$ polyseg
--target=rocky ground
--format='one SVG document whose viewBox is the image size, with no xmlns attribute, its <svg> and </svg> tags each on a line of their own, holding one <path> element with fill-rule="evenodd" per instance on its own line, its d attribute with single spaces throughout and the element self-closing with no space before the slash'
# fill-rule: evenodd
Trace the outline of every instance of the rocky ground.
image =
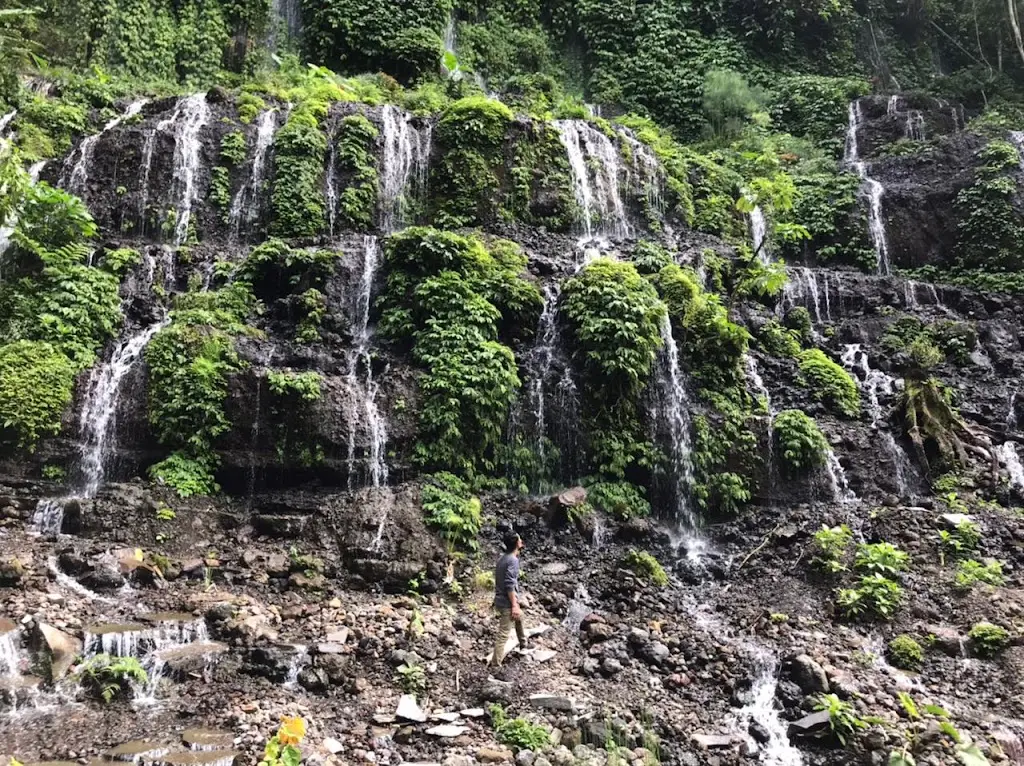
<svg viewBox="0 0 1024 766">
<path fill-rule="evenodd" d="M 626 760 L 729 764 L 767 752 L 769 762 L 795 763 L 782 734 L 788 732 L 808 763 L 883 763 L 911 723 L 896 694 L 905 690 L 920 704 L 937 703 L 997 761 L 1014 755 L 1024 710 L 1018 673 L 1024 650 L 1013 645 L 994 661 L 972 657 L 966 630 L 983 619 L 1016 629 L 1024 619 L 1018 571 L 1024 520 L 995 504 L 975 514 L 983 531 L 982 553 L 1003 559 L 1007 585 L 961 595 L 952 588 L 953 568 L 940 565 L 936 541 L 945 508 L 935 505 L 881 507 L 808 505 L 755 514 L 705 531 L 714 550 L 698 565 L 674 556 L 670 537 L 644 521 L 614 527 L 597 548 L 575 529 L 551 527 L 537 512 L 543 505 L 495 495 L 487 500 L 492 541 L 504 524 L 515 522 L 527 541 L 523 565 L 529 627 L 542 629 L 532 654 L 511 656 L 505 681 L 491 679 L 485 664 L 494 628 L 486 576 L 496 549 L 486 546 L 474 562 L 461 562 L 454 582 L 435 559 L 414 582 L 367 578 L 324 536 L 282 540 L 246 524 L 227 530 L 203 503 L 182 507 L 164 532 L 132 526 L 130 504 L 160 501 L 139 485 L 113 486 L 82 517 L 89 535 L 42 539 L 27 530 L 36 484 L 5 490 L 3 612 L 31 639 L 47 624 L 74 640 L 96 625 L 130 623 L 155 612 L 184 612 L 205 621 L 209 641 L 225 645 L 211 656 L 176 658 L 151 703 L 72 701 L 68 682 L 38 692 L 2 719 L 2 750 L 25 761 L 90 759 L 132 739 L 167 745 L 191 728 L 204 727 L 228 734 L 243 763 L 253 763 L 282 716 L 299 714 L 309 723 L 306 753 L 312 763 L 435 762 L 604 763 L 619 744 Z M 853 624 L 832 619 L 830 607 L 835 580 L 812 569 L 812 533 L 823 524 L 850 523 L 860 539 L 892 541 L 912 554 L 903 607 L 891 624 Z M 542 754 L 514 753 L 476 710 L 495 703 L 552 729 L 560 746 Z M 853 703 L 860 717 L 879 719 L 841 749 L 813 711 L 816 695 L 830 691 Z M 883 658 L 885 641 L 902 632 L 933 639 L 920 674 L 899 672 Z M 394 717 L 403 693 L 398 667 L 422 666 L 427 686 L 419 700 L 426 722 Z M 673 570 L 668 587 L 657 588 L 622 565 L 631 546 L 652 550 Z M 952 763 L 951 740 L 922 723 L 917 763 Z M 165 579 L 149 570 L 153 550 L 162 550 Z M 450 738 L 436 735 L 451 715 L 460 713 Z M 133 547 L 142 547 L 146 563 L 138 564 Z M 221 519 L 238 509 L 222 507 Z"/>
</svg>

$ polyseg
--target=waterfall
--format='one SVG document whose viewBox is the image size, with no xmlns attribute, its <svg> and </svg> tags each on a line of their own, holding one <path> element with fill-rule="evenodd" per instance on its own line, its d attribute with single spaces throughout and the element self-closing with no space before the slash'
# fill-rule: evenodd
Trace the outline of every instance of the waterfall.
<svg viewBox="0 0 1024 766">
<path fill-rule="evenodd" d="M 1006 420 L 1006 429 L 1007 433 L 1016 430 L 1018 426 L 1018 417 L 1016 409 L 1016 401 L 1021 390 L 1017 389 L 1009 396 L 1008 405 L 1008 410 Z"/>
<path fill-rule="evenodd" d="M 442 61 L 444 72 L 451 79 L 459 79 L 461 75 L 461 68 L 458 61 L 457 52 L 457 43 L 456 22 L 454 10 L 450 10 L 442 35 L 445 55 Z M 454 67 L 449 66 L 454 61 Z"/>
<path fill-rule="evenodd" d="M 869 176 L 867 163 L 859 158 L 858 130 L 863 121 L 863 116 L 860 102 L 856 100 L 850 103 L 848 109 L 848 126 L 845 146 L 844 159 L 847 165 L 854 168 L 862 180 L 869 199 L 869 234 L 876 253 L 879 274 L 887 276 L 890 272 L 890 262 L 887 236 L 882 214 L 882 199 L 885 190 L 880 182 Z"/>
<path fill-rule="evenodd" d="M 829 446 L 826 456 L 825 470 L 829 483 L 833 500 L 840 503 L 848 503 L 857 501 L 857 496 L 849 487 L 845 472 L 834 450 Z"/>
<path fill-rule="evenodd" d="M 310 656 L 308 647 L 301 644 L 293 644 L 294 653 L 289 659 L 288 666 L 284 683 L 284 688 L 291 689 L 297 687 L 300 671 L 310 662 Z"/>
<path fill-rule="evenodd" d="M 679 360 L 679 350 L 672 331 L 671 322 L 666 312 L 660 323 L 660 333 L 664 346 L 659 367 L 658 387 L 659 399 L 659 421 L 664 424 L 669 436 L 671 471 L 674 482 L 675 518 L 692 544 L 697 538 L 696 531 L 699 525 L 699 520 L 690 503 L 689 495 L 693 479 L 690 402 Z"/>
<path fill-rule="evenodd" d="M 368 471 L 371 485 L 376 489 L 387 485 L 388 471 L 386 460 L 387 429 L 385 421 L 376 404 L 379 386 L 374 379 L 371 354 L 372 332 L 370 321 L 373 283 L 379 266 L 379 245 L 376 237 L 367 234 L 363 243 L 363 257 L 358 288 L 352 305 L 352 346 L 347 355 L 347 379 L 352 398 L 348 415 L 349 439 L 348 446 L 349 488 L 354 487 L 355 457 L 358 427 L 361 423 L 369 440 Z"/>
<path fill-rule="evenodd" d="M 1008 441 L 996 448 L 996 453 L 999 460 L 1005 469 L 1009 478 L 1010 486 L 1022 491 L 1024 491 L 1024 467 L 1019 456 L 1014 443 Z"/>
<path fill-rule="evenodd" d="M 81 467 L 84 481 L 83 495 L 88 498 L 94 497 L 102 484 L 105 462 L 112 451 L 111 439 L 116 425 L 116 414 L 119 406 L 123 381 L 140 357 L 144 349 L 152 337 L 170 322 L 166 319 L 142 328 L 119 343 L 108 362 L 95 368 L 90 375 L 86 396 L 80 417 L 80 432 L 83 438 Z"/>
<path fill-rule="evenodd" d="M 271 0 L 271 27 L 268 44 L 272 50 L 278 50 L 278 32 L 283 30 L 288 38 L 296 39 L 301 35 L 302 27 L 301 0 Z"/>
<path fill-rule="evenodd" d="M 921 141 L 925 140 L 925 126 L 923 114 L 918 110 L 911 109 L 906 111 L 903 129 L 904 137 L 908 139 Z M 891 95 L 887 105 L 887 116 L 895 118 L 899 118 L 901 111 L 901 98 L 897 95 Z M 954 126 L 957 124 L 954 116 Z"/>
<path fill-rule="evenodd" d="M 66 189 L 71 193 L 83 198 L 86 193 L 90 167 L 97 143 L 104 134 L 116 127 L 126 120 L 138 115 L 143 107 L 147 102 L 146 98 L 132 102 L 123 114 L 108 121 L 100 132 L 83 138 L 76 152 L 71 153 L 65 162 L 58 184 Z"/>
<path fill-rule="evenodd" d="M 159 122 L 147 136 L 142 152 L 142 193 L 140 197 L 139 220 L 143 228 L 145 223 L 145 214 L 150 198 L 150 179 L 154 149 L 157 135 L 173 129 L 174 143 L 172 197 L 175 201 L 176 216 L 174 231 L 174 245 L 182 245 L 187 238 L 192 208 L 195 198 L 195 179 L 199 164 L 201 151 L 200 132 L 209 120 L 210 112 L 205 93 L 199 93 L 179 99 L 171 116 Z"/>
<path fill-rule="evenodd" d="M 750 721 L 758 722 L 768 735 L 768 741 L 762 745 L 763 751 L 758 762 L 764 766 L 798 766 L 803 763 L 800 751 L 789 743 L 785 722 L 780 718 L 775 706 L 775 700 L 778 683 L 778 664 L 774 655 L 767 650 L 750 643 L 747 648 L 753 657 L 756 673 L 754 681 L 748 694 L 750 700 L 740 711 L 738 716 L 748 730 Z"/>
<path fill-rule="evenodd" d="M 746 377 L 752 387 L 754 396 L 763 399 L 767 413 L 767 450 L 766 465 L 770 484 L 774 484 L 774 420 L 776 412 L 771 399 L 770 393 L 761 376 L 756 358 L 748 352 L 744 357 Z"/>
<path fill-rule="evenodd" d="M 545 389 L 556 353 L 561 344 L 558 320 L 558 304 L 560 296 L 560 287 L 558 282 L 543 286 L 544 305 L 539 320 L 536 334 L 537 342 L 524 357 L 524 365 L 527 382 L 527 401 L 532 421 L 532 446 L 542 468 L 545 464 L 547 427 L 546 412 L 547 403 Z"/>
<path fill-rule="evenodd" d="M 561 625 L 571 637 L 576 638 L 581 628 L 582 622 L 592 610 L 589 604 L 590 600 L 589 592 L 583 583 L 579 583 L 576 587 L 567 609 L 567 613 Z"/>
<path fill-rule="evenodd" d="M 770 252 L 768 247 L 767 224 L 763 211 L 759 206 L 755 206 L 749 215 L 749 225 L 754 255 L 761 263 L 766 264 L 770 261 Z"/>
<path fill-rule="evenodd" d="M 624 172 L 619 152 L 607 136 L 583 120 L 555 120 L 554 124 L 568 156 L 576 201 L 580 209 L 585 240 L 592 240 L 597 236 L 607 236 L 619 238 L 631 236 L 632 231 L 619 190 L 620 178 Z"/>
<path fill-rule="evenodd" d="M 884 372 L 871 368 L 867 354 L 862 349 L 861 344 L 847 344 L 841 357 L 841 364 L 853 374 L 858 386 L 867 399 L 867 409 L 870 416 L 872 428 L 880 433 L 883 447 L 893 465 L 895 481 L 899 495 L 906 496 L 910 492 L 909 477 L 913 470 L 909 459 L 892 434 L 885 426 L 885 413 L 879 396 L 891 397 L 895 395 L 897 386 L 896 380 Z M 858 378 L 857 372 L 862 373 L 863 379 Z"/>
<path fill-rule="evenodd" d="M 423 130 L 416 130 L 411 124 L 411 116 L 391 104 L 382 107 L 383 154 L 380 184 L 380 208 L 381 228 L 386 232 L 393 232 L 406 225 L 409 212 L 410 194 L 422 194 L 425 190 L 431 148 L 432 132 L 429 124 Z"/>
<path fill-rule="evenodd" d="M 632 131 L 624 127 L 618 127 L 617 131 L 621 139 L 629 146 L 632 162 L 627 168 L 626 187 L 643 193 L 651 210 L 660 216 L 664 215 L 664 172 L 660 162 L 651 148 L 637 138 Z"/>
<path fill-rule="evenodd" d="M 831 299 L 829 283 L 827 274 L 823 275 L 823 287 L 819 285 L 817 272 L 811 268 L 786 266 L 790 276 L 783 290 L 783 299 L 780 306 L 784 309 L 796 306 L 804 306 L 813 311 L 813 318 L 816 323 L 821 323 L 823 319 L 832 320 L 831 311 Z M 824 305 L 824 314 L 821 312 Z"/>
<path fill-rule="evenodd" d="M 270 109 L 261 113 L 257 121 L 257 131 L 252 163 L 247 183 L 237 192 L 231 204 L 228 221 L 230 229 L 236 237 L 240 235 L 243 225 L 247 228 L 258 220 L 264 184 L 266 180 L 266 160 L 277 126 L 277 109 Z"/>
<path fill-rule="evenodd" d="M 7 130 L 8 126 L 17 114 L 17 110 L 12 110 L 12 111 L 1 116 L 0 117 L 0 137 L 4 136 Z"/>
<path fill-rule="evenodd" d="M 1010 141 L 1014 144 L 1018 151 L 1020 169 L 1024 170 L 1024 131 L 1010 131 L 1009 134 Z"/>
</svg>

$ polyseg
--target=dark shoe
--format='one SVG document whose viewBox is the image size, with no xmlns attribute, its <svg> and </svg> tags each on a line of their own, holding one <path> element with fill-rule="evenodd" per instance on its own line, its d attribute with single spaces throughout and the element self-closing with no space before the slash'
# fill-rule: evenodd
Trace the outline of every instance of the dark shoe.
<svg viewBox="0 0 1024 766">
<path fill-rule="evenodd" d="M 528 652 L 533 648 L 531 643 L 528 639 L 526 641 L 518 643 L 517 647 L 516 647 L 519 652 Z"/>
<path fill-rule="evenodd" d="M 492 679 L 505 683 L 509 682 L 509 678 L 508 669 L 500 666 L 496 668 L 492 668 L 490 675 Z"/>
</svg>

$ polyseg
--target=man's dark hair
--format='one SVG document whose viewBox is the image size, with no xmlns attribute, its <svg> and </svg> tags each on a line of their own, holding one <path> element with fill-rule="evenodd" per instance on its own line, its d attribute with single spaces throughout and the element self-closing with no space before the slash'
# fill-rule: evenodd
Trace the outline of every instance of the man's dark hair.
<svg viewBox="0 0 1024 766">
<path fill-rule="evenodd" d="M 505 535 L 503 539 L 504 547 L 506 553 L 513 553 L 517 548 L 520 538 L 518 534 L 514 532 L 510 532 Z"/>
</svg>

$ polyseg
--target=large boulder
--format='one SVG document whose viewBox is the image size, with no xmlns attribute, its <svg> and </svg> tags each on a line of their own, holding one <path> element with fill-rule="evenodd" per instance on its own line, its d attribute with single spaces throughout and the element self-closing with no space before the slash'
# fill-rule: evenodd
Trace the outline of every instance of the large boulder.
<svg viewBox="0 0 1024 766">
<path fill-rule="evenodd" d="M 81 652 L 83 647 L 81 640 L 45 623 L 39 623 L 37 627 L 37 645 L 46 665 L 49 669 L 49 673 L 51 681 L 57 681 L 65 675 Z"/>
</svg>

